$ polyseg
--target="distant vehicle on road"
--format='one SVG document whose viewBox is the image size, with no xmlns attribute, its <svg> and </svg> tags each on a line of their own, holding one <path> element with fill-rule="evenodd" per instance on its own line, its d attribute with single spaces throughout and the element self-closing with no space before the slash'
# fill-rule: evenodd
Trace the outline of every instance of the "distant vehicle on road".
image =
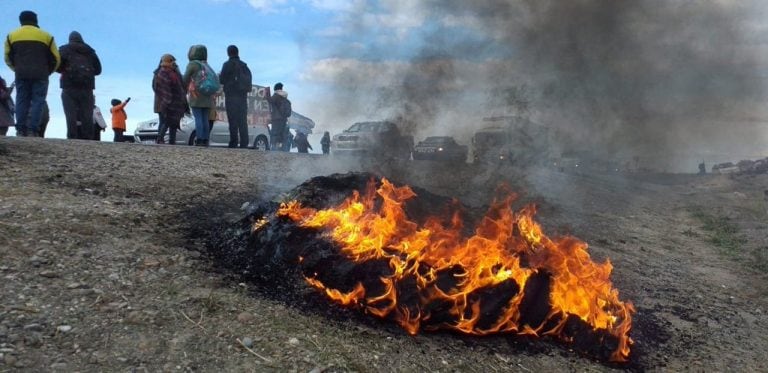
<svg viewBox="0 0 768 373">
<path fill-rule="evenodd" d="M 331 152 L 335 155 L 360 155 L 392 157 L 406 159 L 410 159 L 413 146 L 413 137 L 401 135 L 400 131 L 394 123 L 387 121 L 373 121 L 369 122 L 361 122 L 355 123 L 341 133 L 334 135 L 331 144 Z"/>
<path fill-rule="evenodd" d="M 474 155 L 473 160 L 477 163 L 507 163 L 525 166 L 546 162 L 551 151 L 553 133 L 550 128 L 533 122 L 523 117 L 511 116 L 483 118 L 483 127 L 474 134 L 472 141 Z"/>
<path fill-rule="evenodd" d="M 453 137 L 445 136 L 431 136 L 420 142 L 413 148 L 413 160 L 420 160 L 448 161 L 455 162 L 466 162 L 469 148 L 465 145 L 461 145 L 456 142 Z"/>
</svg>

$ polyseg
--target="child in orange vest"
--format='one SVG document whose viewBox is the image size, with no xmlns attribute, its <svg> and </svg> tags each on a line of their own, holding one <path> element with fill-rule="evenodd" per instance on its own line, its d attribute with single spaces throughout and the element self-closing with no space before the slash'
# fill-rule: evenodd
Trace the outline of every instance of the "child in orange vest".
<svg viewBox="0 0 768 373">
<path fill-rule="evenodd" d="M 112 118 L 112 126 L 114 133 L 114 142 L 123 142 L 124 140 L 123 134 L 126 129 L 126 125 L 127 115 L 124 109 L 130 100 L 129 96 L 124 103 L 117 99 L 112 99 L 111 102 L 112 107 L 110 109 L 111 114 Z"/>
</svg>

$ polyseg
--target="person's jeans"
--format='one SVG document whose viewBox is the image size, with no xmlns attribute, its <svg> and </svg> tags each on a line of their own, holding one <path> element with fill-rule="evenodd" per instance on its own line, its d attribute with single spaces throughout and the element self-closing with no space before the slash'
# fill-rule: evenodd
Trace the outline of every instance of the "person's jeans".
<svg viewBox="0 0 768 373">
<path fill-rule="evenodd" d="M 196 107 L 192 107 L 191 110 L 195 120 L 196 139 L 201 140 L 207 141 L 209 138 L 209 126 L 208 119 L 210 108 Z"/>
<path fill-rule="evenodd" d="M 114 137 L 113 141 L 117 143 L 118 142 L 124 142 L 124 135 L 123 137 L 124 130 L 118 129 L 114 129 Z"/>
<path fill-rule="evenodd" d="M 233 148 L 238 146 L 238 142 L 241 148 L 247 148 L 249 143 L 247 120 L 247 96 L 228 95 L 225 99 L 226 110 L 229 127 L 229 131 L 230 137 L 228 146 Z"/>
<path fill-rule="evenodd" d="M 67 125 L 67 139 L 82 139 L 91 140 L 95 139 L 93 116 L 94 101 L 93 90 L 85 88 L 68 88 L 62 90 L 61 97 Z M 79 128 L 77 122 L 81 122 Z"/>
<path fill-rule="evenodd" d="M 16 131 L 23 136 L 32 133 L 39 134 L 39 125 L 41 120 L 43 107 L 47 95 L 48 87 L 48 79 L 41 80 L 23 79 L 16 79 Z"/>
</svg>

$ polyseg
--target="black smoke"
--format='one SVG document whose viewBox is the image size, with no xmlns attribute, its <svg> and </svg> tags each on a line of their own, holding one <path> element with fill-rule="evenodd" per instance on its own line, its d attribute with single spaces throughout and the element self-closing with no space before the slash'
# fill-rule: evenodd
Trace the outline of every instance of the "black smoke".
<svg viewBox="0 0 768 373">
<path fill-rule="evenodd" d="M 359 55 L 369 61 L 384 61 L 405 54 L 409 63 L 389 81 L 368 93 L 376 99 L 367 102 L 366 115 L 385 112 L 406 122 L 414 134 L 449 131 L 467 137 L 481 124 L 480 117 L 496 114 L 521 114 L 564 131 L 570 147 L 586 149 L 608 156 L 638 156 L 663 154 L 670 157 L 693 152 L 736 149 L 736 155 L 760 150 L 758 140 L 767 131 L 759 129 L 760 107 L 765 98 L 764 77 L 760 35 L 752 27 L 758 10 L 752 2 L 709 1 L 531 0 L 434 0 L 420 3 L 424 25 L 398 50 L 396 43 L 366 43 Z M 368 38 L 372 34 L 362 32 L 361 20 L 381 8 L 362 8 L 350 17 L 350 29 Z M 346 99 L 362 104 L 358 85 L 367 83 L 338 76 L 340 87 L 358 96 Z"/>
</svg>

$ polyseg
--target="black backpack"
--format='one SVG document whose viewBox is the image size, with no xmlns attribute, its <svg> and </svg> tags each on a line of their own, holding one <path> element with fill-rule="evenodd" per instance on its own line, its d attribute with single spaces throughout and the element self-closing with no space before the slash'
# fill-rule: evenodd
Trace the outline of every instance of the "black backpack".
<svg viewBox="0 0 768 373">
<path fill-rule="evenodd" d="M 237 70 L 234 76 L 234 86 L 238 92 L 250 92 L 252 88 L 252 76 L 251 72 L 246 63 L 240 62 L 238 65 Z"/>
<path fill-rule="evenodd" d="M 90 55 L 85 53 L 73 52 L 68 57 L 67 64 L 64 71 L 65 78 L 74 84 L 85 85 L 92 81 L 95 76 L 95 67 L 92 59 Z"/>
</svg>

